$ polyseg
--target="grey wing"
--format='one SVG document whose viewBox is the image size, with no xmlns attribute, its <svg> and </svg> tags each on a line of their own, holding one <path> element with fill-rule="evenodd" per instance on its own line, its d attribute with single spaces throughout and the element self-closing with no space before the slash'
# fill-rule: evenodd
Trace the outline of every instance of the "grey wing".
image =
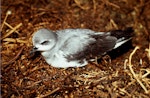
<svg viewBox="0 0 150 98">
<path fill-rule="evenodd" d="M 80 52 L 81 50 L 82 52 L 85 48 L 86 47 L 91 43 L 95 42 L 96 40 L 94 38 L 90 38 L 89 35 L 85 34 L 86 35 L 74 35 L 68 38 L 63 44 L 60 50 L 63 51 L 65 56 L 73 55 Z"/>
<path fill-rule="evenodd" d="M 65 48 L 68 54 L 66 57 L 68 60 L 80 60 L 81 62 L 85 59 L 87 59 L 88 60 L 100 55 L 102 55 L 107 52 L 113 49 L 115 46 L 117 39 L 116 37 L 111 36 L 107 34 L 106 35 L 104 34 L 105 35 L 99 34 L 99 35 L 97 34 L 93 35 L 95 34 L 91 35 L 87 38 L 83 38 L 79 40 L 78 41 L 76 37 L 75 37 L 72 39 L 68 40 L 66 47 L 67 48 Z"/>
</svg>

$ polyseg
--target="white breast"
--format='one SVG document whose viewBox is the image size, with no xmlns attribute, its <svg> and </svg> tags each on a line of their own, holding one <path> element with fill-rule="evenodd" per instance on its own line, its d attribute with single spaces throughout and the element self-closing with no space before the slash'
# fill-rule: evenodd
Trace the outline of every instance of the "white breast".
<svg viewBox="0 0 150 98">
<path fill-rule="evenodd" d="M 48 64 L 54 67 L 61 68 L 76 67 L 80 67 L 84 66 L 88 64 L 88 63 L 85 59 L 84 61 L 81 65 L 81 62 L 80 64 L 78 60 L 70 61 L 67 60 L 64 56 L 62 51 L 58 51 L 58 52 L 54 54 L 50 54 L 47 52 L 42 52 L 42 54 Z M 48 54 L 50 55 L 47 55 Z"/>
</svg>

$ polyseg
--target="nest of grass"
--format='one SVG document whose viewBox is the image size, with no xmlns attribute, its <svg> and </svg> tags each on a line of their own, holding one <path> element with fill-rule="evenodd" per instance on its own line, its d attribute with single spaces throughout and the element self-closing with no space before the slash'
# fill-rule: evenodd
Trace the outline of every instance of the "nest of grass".
<svg viewBox="0 0 150 98">
<path fill-rule="evenodd" d="M 119 97 L 135 97 L 150 98 L 150 33 L 149 35 L 150 28 L 150 10 L 150 1 L 148 0 L 135 0 L 123 0 L 119 1 L 113 0 L 114 1 L 104 0 L 56 0 L 40 0 L 36 1 L 28 0 L 18 0 L 14 1 L 10 0 L 2 0 L 2 23 L 0 27 L 1 33 L 1 75 L 1 89 L 2 97 L 7 98 L 23 98 L 34 97 L 39 98 L 50 97 L 48 98 L 54 97 L 58 98 L 62 97 L 69 98 L 77 98 L 82 97 L 86 98 L 93 97 L 114 98 Z M 123 29 L 127 27 L 133 27 L 135 31 L 135 35 L 133 39 L 132 44 L 135 48 L 130 48 L 130 50 L 112 60 L 109 56 L 104 56 L 100 62 L 101 63 L 94 62 L 90 63 L 86 66 L 81 68 L 76 68 L 60 69 L 54 68 L 47 64 L 41 56 L 42 55 L 37 54 L 35 59 L 29 57 L 29 52 L 32 47 L 32 42 L 31 40 L 33 32 L 34 32 L 40 28 L 48 28 L 52 30 L 56 30 L 68 28 L 86 28 L 91 29 L 97 31 L 107 31 L 117 29 Z"/>
</svg>

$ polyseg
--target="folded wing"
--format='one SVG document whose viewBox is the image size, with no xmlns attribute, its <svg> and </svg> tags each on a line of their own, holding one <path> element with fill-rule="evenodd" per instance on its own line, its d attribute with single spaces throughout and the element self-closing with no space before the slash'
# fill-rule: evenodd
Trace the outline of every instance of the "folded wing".
<svg viewBox="0 0 150 98">
<path fill-rule="evenodd" d="M 116 43 L 117 39 L 116 37 L 110 36 L 110 34 L 108 33 L 103 33 L 99 32 L 99 34 L 97 33 L 85 34 L 81 36 L 82 35 L 75 35 L 70 37 L 64 42 L 63 46 L 60 50 L 65 52 L 64 55 L 67 59 L 69 61 L 75 60 L 79 60 L 82 64 L 82 61 L 86 59 L 87 60 L 91 59 L 99 55 L 101 55 L 113 49 Z"/>
</svg>

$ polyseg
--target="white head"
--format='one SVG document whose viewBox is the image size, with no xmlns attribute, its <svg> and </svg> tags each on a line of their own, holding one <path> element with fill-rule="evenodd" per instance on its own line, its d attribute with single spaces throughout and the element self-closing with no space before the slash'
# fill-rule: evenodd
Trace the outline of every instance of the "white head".
<svg viewBox="0 0 150 98">
<path fill-rule="evenodd" d="M 47 51 L 51 49 L 55 46 L 57 40 L 57 36 L 56 33 L 52 32 L 51 30 L 45 29 L 41 29 L 36 32 L 34 34 L 32 39 L 33 45 L 34 46 L 32 52 L 31 50 L 32 53 L 36 51 Z"/>
</svg>

